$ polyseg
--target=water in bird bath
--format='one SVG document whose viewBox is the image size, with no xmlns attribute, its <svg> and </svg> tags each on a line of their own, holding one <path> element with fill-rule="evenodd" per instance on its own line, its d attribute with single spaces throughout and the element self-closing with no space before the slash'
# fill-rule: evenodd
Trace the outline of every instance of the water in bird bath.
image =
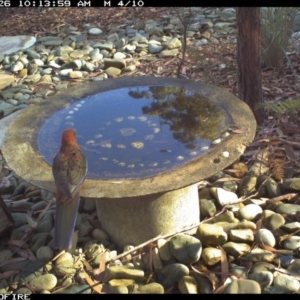
<svg viewBox="0 0 300 300">
<path fill-rule="evenodd" d="M 171 86 L 140 86 L 135 87 L 115 89 L 103 92 L 84 98 L 57 112 L 45 121 L 38 134 L 38 147 L 45 160 L 51 164 L 54 156 L 59 148 L 61 134 L 65 128 L 72 127 L 76 129 L 78 141 L 88 160 L 88 178 L 99 179 L 144 178 L 156 175 L 184 165 L 206 153 L 210 150 L 214 142 L 229 127 L 225 112 L 213 102 L 197 93 L 181 87 Z"/>
</svg>

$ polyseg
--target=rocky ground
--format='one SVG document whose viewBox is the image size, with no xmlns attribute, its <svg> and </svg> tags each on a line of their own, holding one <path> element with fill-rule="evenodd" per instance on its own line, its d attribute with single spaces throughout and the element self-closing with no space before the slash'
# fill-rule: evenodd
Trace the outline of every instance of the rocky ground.
<svg viewBox="0 0 300 300">
<path fill-rule="evenodd" d="M 76 226 L 78 233 L 78 246 L 74 254 L 53 252 L 52 238 L 54 219 L 54 195 L 24 182 L 7 167 L 2 157 L 2 164 L 0 190 L 2 197 L 12 213 L 14 223 L 12 231 L 2 237 L 0 247 L 0 293 L 222 293 L 299 293 L 300 206 L 298 193 L 300 186 L 298 162 L 300 141 L 297 114 L 280 116 L 267 113 L 265 124 L 258 129 L 257 138 L 238 162 L 199 184 L 201 219 L 207 221 L 197 225 L 197 233 L 193 237 L 182 232 L 154 239 L 145 245 L 137 246 L 128 245 L 125 249 L 116 249 L 100 226 L 95 213 L 95 202 L 83 198 Z M 0 110 L 2 119 L 30 105 L 35 105 L 52 95 L 84 81 L 94 81 L 123 76 L 176 76 L 177 68 L 182 52 L 181 23 L 175 10 L 170 8 L 130 9 L 110 9 L 97 8 L 84 10 L 70 9 L 2 9 L 0 35 L 27 35 L 32 36 L 24 42 L 31 46 L 27 49 L 20 49 L 8 54 L 0 53 L 0 63 L 4 73 L 0 74 Z M 210 82 L 236 93 L 236 33 L 234 9 L 196 8 L 196 16 L 187 33 L 189 50 L 186 63 L 180 71 L 180 77 Z M 265 101 L 280 101 L 300 96 L 298 53 L 291 44 L 290 64 L 279 70 L 263 68 L 263 87 Z"/>
</svg>

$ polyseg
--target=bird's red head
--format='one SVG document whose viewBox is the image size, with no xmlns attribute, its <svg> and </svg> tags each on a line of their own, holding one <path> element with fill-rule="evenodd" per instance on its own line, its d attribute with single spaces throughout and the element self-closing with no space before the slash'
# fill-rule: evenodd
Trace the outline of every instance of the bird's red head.
<svg viewBox="0 0 300 300">
<path fill-rule="evenodd" d="M 62 135 L 62 144 L 70 143 L 75 142 L 75 143 L 77 142 L 76 139 L 76 134 L 74 129 L 73 128 L 69 128 L 65 130 L 64 131 Z"/>
</svg>

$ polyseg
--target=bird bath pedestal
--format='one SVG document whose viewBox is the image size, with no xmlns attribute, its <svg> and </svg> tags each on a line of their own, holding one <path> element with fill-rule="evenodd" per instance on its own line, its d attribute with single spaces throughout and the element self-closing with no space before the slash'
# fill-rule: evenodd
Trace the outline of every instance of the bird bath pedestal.
<svg viewBox="0 0 300 300">
<path fill-rule="evenodd" d="M 51 170 L 52 161 L 59 148 L 61 134 L 65 128 L 72 127 L 76 129 L 78 141 L 88 160 L 88 175 L 81 193 L 82 197 L 96 199 L 97 213 L 104 229 L 110 236 L 113 242 L 120 247 L 128 244 L 137 245 L 160 234 L 165 234 L 191 226 L 199 222 L 199 204 L 197 182 L 212 175 L 230 165 L 244 152 L 245 148 L 254 138 L 256 127 L 254 116 L 248 106 L 226 90 L 208 84 L 171 78 L 131 77 L 77 85 L 65 92 L 52 96 L 39 105 L 32 105 L 12 122 L 3 141 L 3 154 L 9 166 L 20 176 L 27 181 L 42 188 L 55 192 L 55 188 Z M 241 129 L 245 133 L 235 134 L 233 128 Z"/>
</svg>

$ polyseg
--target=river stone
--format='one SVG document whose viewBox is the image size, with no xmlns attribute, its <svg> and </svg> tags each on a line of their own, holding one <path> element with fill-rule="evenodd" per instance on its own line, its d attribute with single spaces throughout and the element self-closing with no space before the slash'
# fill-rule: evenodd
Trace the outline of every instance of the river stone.
<svg viewBox="0 0 300 300">
<path fill-rule="evenodd" d="M 88 55 L 89 54 L 89 50 L 82 50 L 79 49 L 75 50 L 70 53 L 69 54 L 70 57 L 74 59 L 79 58 L 81 58 Z"/>
<path fill-rule="evenodd" d="M 59 256 L 55 262 L 56 265 L 59 266 L 57 265 L 67 262 L 71 262 L 69 263 L 73 264 L 73 258 L 71 254 L 67 252 L 64 253 L 60 256 Z"/>
<path fill-rule="evenodd" d="M 105 270 L 103 282 L 107 282 L 112 279 L 132 279 L 137 281 L 141 280 L 144 276 L 144 271 L 136 268 L 135 267 L 119 266 L 113 266 L 109 268 L 108 268 Z"/>
<path fill-rule="evenodd" d="M 104 61 L 104 68 L 106 69 L 110 67 L 119 68 L 117 69 L 122 69 L 127 66 L 126 65 L 125 61 L 121 59 L 111 59 L 105 58 Z"/>
<path fill-rule="evenodd" d="M 79 71 L 72 71 L 68 74 L 69 78 L 74 79 L 82 78 L 83 77 L 83 73 Z"/>
<path fill-rule="evenodd" d="M 103 54 L 101 54 L 99 49 L 97 48 L 95 49 L 92 50 L 92 52 L 91 50 L 89 54 L 91 59 L 93 60 L 91 61 L 98 61 L 103 59 Z"/>
<path fill-rule="evenodd" d="M 221 250 L 216 248 L 211 247 L 207 247 L 203 249 L 202 254 L 202 258 L 206 264 L 210 266 L 214 265 L 219 262 L 221 261 Z"/>
<path fill-rule="evenodd" d="M 121 52 L 116 52 L 115 54 L 114 52 L 113 58 L 116 59 L 125 59 L 126 58 L 126 54 L 125 54 Z"/>
<path fill-rule="evenodd" d="M 230 264 L 231 266 L 230 270 L 229 268 L 229 273 L 238 278 L 248 279 L 247 278 L 247 277 L 249 269 L 243 266 L 233 265 L 235 264 Z"/>
<path fill-rule="evenodd" d="M 109 52 L 113 50 L 114 46 L 115 45 L 111 42 L 107 42 L 109 43 L 97 43 L 92 46 L 95 48 L 99 48 L 101 50 L 105 50 L 109 51 Z"/>
<path fill-rule="evenodd" d="M 99 35 L 103 33 L 103 31 L 101 29 L 97 28 L 90 28 L 88 31 L 89 34 L 94 35 Z"/>
<path fill-rule="evenodd" d="M 162 261 L 166 263 L 170 263 L 175 262 L 170 249 L 170 242 L 164 239 L 160 239 L 157 241 L 158 251 L 159 255 Z"/>
<path fill-rule="evenodd" d="M 159 54 L 161 58 L 174 57 L 178 54 L 179 51 L 176 49 L 172 49 L 174 50 L 164 50 Z"/>
<path fill-rule="evenodd" d="M 163 28 L 155 26 L 153 27 L 149 29 L 149 28 L 148 26 L 149 31 L 148 32 L 150 36 L 154 35 L 160 37 L 162 36 L 164 32 L 163 33 Z"/>
<path fill-rule="evenodd" d="M 5 250 L 1 250 L 0 253 L 0 264 L 10 259 L 11 259 L 11 258 L 13 254 L 11 250 L 7 249 Z"/>
<path fill-rule="evenodd" d="M 168 265 L 164 267 L 158 272 L 157 276 L 158 282 L 162 284 L 165 289 L 167 289 L 175 285 L 183 276 L 187 276 L 189 274 L 189 270 L 188 267 L 182 264 L 178 263 L 174 263 Z"/>
<path fill-rule="evenodd" d="M 288 270 L 289 270 L 296 273 L 296 275 L 297 273 L 299 277 L 300 273 L 300 260 L 299 258 L 295 258 L 297 259 L 294 259 L 290 261 L 292 263 L 288 266 Z"/>
<path fill-rule="evenodd" d="M 259 217 L 262 213 L 262 208 L 259 206 L 255 204 L 249 204 L 243 207 L 239 210 L 239 215 L 241 219 L 245 219 L 246 220 L 251 221 L 255 219 L 259 218 Z"/>
<path fill-rule="evenodd" d="M 109 286 L 110 294 L 128 294 L 129 292 L 127 287 L 125 286 L 111 286 L 110 288 Z"/>
<path fill-rule="evenodd" d="M 179 281 L 178 286 L 178 290 L 179 288 L 180 293 L 185 294 L 197 294 L 197 283 L 194 277 L 190 276 L 183 276 Z"/>
<path fill-rule="evenodd" d="M 170 241 L 170 248 L 172 255 L 176 258 L 178 262 L 185 264 L 190 264 L 194 263 L 198 261 L 201 255 L 202 249 L 202 245 L 200 240 L 192 236 L 184 234 L 178 234 L 180 235 L 173 236 Z"/>
<path fill-rule="evenodd" d="M 248 242 L 252 242 L 254 241 L 254 237 L 253 232 L 251 229 L 234 229 L 229 231 L 229 237 L 231 241 L 236 242 L 243 242 L 247 243 Z"/>
<path fill-rule="evenodd" d="M 199 201 L 200 207 L 201 219 L 212 217 L 216 212 L 216 207 L 213 201 L 211 200 L 204 199 L 200 199 Z"/>
<path fill-rule="evenodd" d="M 252 249 L 250 253 L 246 254 L 246 259 L 250 261 L 257 262 L 272 262 L 274 259 L 275 255 L 271 252 L 270 251 L 258 248 L 256 249 Z"/>
<path fill-rule="evenodd" d="M 282 273 L 276 271 L 273 275 L 274 277 L 274 286 L 282 290 L 287 293 L 294 293 L 298 291 L 300 287 L 300 285 L 299 281 L 292 276 L 286 274 L 282 274 Z"/>
<path fill-rule="evenodd" d="M 24 67 L 24 66 L 22 62 L 19 61 L 15 63 L 11 66 L 11 72 L 17 72 L 23 69 Z"/>
<path fill-rule="evenodd" d="M 3 90 L 4 89 L 14 82 L 14 76 L 10 74 L 8 74 L 2 71 L 0 71 L 0 90 Z"/>
<path fill-rule="evenodd" d="M 229 191 L 227 191 L 221 188 L 216 188 L 214 187 L 210 189 L 211 192 L 215 197 L 218 201 L 221 206 L 224 206 L 230 204 L 236 203 L 239 201 L 238 198 L 237 194 Z"/>
<path fill-rule="evenodd" d="M 125 73 L 126 72 L 132 72 L 136 69 L 136 65 L 130 65 L 124 68 Z"/>
<path fill-rule="evenodd" d="M 300 229 L 300 223 L 298 222 L 290 222 L 292 223 L 288 223 L 282 226 L 281 229 L 289 233 L 292 233 Z"/>
<path fill-rule="evenodd" d="M 204 224 L 206 223 L 199 225 L 198 229 L 197 227 L 196 237 L 204 244 L 215 246 L 224 244 L 227 240 L 227 234 L 223 229 L 222 227 L 215 224 Z"/>
<path fill-rule="evenodd" d="M 67 45 L 59 47 L 56 51 L 57 52 L 56 55 L 60 56 L 68 54 L 72 52 L 73 51 L 75 50 L 71 47 Z"/>
<path fill-rule="evenodd" d="M 275 213 L 269 217 L 268 223 L 264 223 L 264 226 L 268 228 L 268 229 L 272 231 L 279 228 L 285 224 L 285 219 L 282 215 L 278 213 Z"/>
<path fill-rule="evenodd" d="M 165 48 L 169 50 L 181 48 L 182 46 L 182 45 L 181 41 L 177 38 L 175 37 L 168 41 L 168 43 L 164 45 Z"/>
<path fill-rule="evenodd" d="M 35 254 L 39 248 L 45 245 L 46 245 L 49 240 L 49 234 L 47 233 L 39 233 L 34 236 L 38 236 L 38 237 L 33 245 L 32 245 L 31 249 Z M 33 241 L 33 238 L 32 239 Z"/>
<path fill-rule="evenodd" d="M 253 280 L 259 283 L 262 289 L 263 289 L 270 286 L 272 284 L 273 280 L 273 273 L 269 271 L 259 271 L 254 273 L 248 274 L 248 279 Z"/>
<path fill-rule="evenodd" d="M 243 255 L 246 253 L 250 252 L 251 249 L 249 245 L 245 243 L 239 243 L 231 242 L 227 242 L 222 246 L 224 250 L 226 253 L 235 257 Z"/>
<path fill-rule="evenodd" d="M 238 279 L 234 279 L 225 290 L 224 293 L 225 294 L 261 294 L 261 290 L 260 286 L 257 282 L 252 280 L 242 279 L 236 280 Z"/>
<path fill-rule="evenodd" d="M 222 222 L 235 223 L 239 223 L 240 221 L 236 218 L 235 217 L 233 212 L 231 211 L 227 211 L 225 212 L 220 215 L 215 217 L 212 221 L 215 223 Z"/>
<path fill-rule="evenodd" d="M 294 215 L 298 212 L 296 211 L 300 211 L 300 205 L 298 204 L 293 204 L 285 203 L 280 205 L 276 208 L 276 212 L 282 214 Z"/>
<path fill-rule="evenodd" d="M 46 275 L 42 275 L 30 281 L 30 285 L 35 291 L 50 290 L 51 290 L 56 286 L 57 282 L 57 278 L 52 274 L 44 274 Z"/>
<path fill-rule="evenodd" d="M 257 179 L 258 178 L 254 176 L 253 172 L 249 172 L 246 176 L 243 177 L 241 181 L 239 186 L 239 190 L 240 196 L 246 196 L 254 192 L 256 187 Z"/>
<path fill-rule="evenodd" d="M 60 294 L 91 294 L 92 290 L 90 286 L 86 284 L 79 284 L 77 285 L 73 285 L 64 289 L 59 291 Z"/>
<path fill-rule="evenodd" d="M 133 293 L 138 293 L 155 294 L 164 294 L 164 288 L 161 284 L 154 282 L 144 285 L 139 285 L 139 286 L 136 292 Z"/>
<path fill-rule="evenodd" d="M 46 261 L 50 261 L 53 257 L 53 251 L 50 247 L 46 246 L 43 246 L 41 247 L 37 250 L 36 255 L 38 259 Z"/>
<path fill-rule="evenodd" d="M 105 71 L 109 78 L 114 78 L 118 76 L 121 72 L 121 70 L 117 68 L 113 67 L 108 67 L 110 68 L 105 69 Z"/>
<path fill-rule="evenodd" d="M 113 279 L 108 282 L 109 287 L 123 286 L 127 286 L 134 285 L 135 283 L 135 281 L 131 279 Z"/>
<path fill-rule="evenodd" d="M 47 232 L 47 233 L 51 231 L 54 225 L 53 218 L 52 214 L 49 212 L 50 213 L 46 213 L 41 220 L 42 221 L 39 221 L 37 226 L 36 228 L 37 232 L 41 233 L 43 232 Z"/>
<path fill-rule="evenodd" d="M 32 294 L 32 292 L 29 288 L 25 287 L 22 287 L 18 289 L 15 291 L 15 294 Z"/>
<path fill-rule="evenodd" d="M 300 191 L 300 178 L 290 178 L 292 179 L 288 179 L 284 180 L 281 186 L 284 191 L 292 191 L 290 192 L 297 191 L 295 192 Z"/>
<path fill-rule="evenodd" d="M 255 273 L 263 271 L 270 271 L 272 274 L 275 270 L 275 265 L 271 264 L 272 263 L 262 262 L 256 262 L 252 267 L 250 271 L 250 273 Z"/>
<path fill-rule="evenodd" d="M 230 223 L 222 225 L 224 231 L 227 233 L 231 230 L 236 229 L 247 229 L 256 230 L 256 224 L 250 221 L 244 220 L 240 221 L 242 222 L 236 223 Z"/>
<path fill-rule="evenodd" d="M 83 60 L 77 59 L 74 60 L 69 62 L 61 66 L 63 67 L 60 68 L 64 69 L 67 69 L 80 70 L 83 64 L 82 61 Z"/>
<path fill-rule="evenodd" d="M 299 248 L 300 246 L 300 237 L 298 236 L 292 236 L 284 240 L 283 247 L 284 245 L 284 249 L 293 250 L 295 250 Z"/>
<path fill-rule="evenodd" d="M 0 54 L 4 55 L 5 54 L 9 54 L 22 50 L 24 50 L 32 46 L 36 43 L 36 38 L 32 36 L 21 35 L 19 36 L 1 36 L 0 39 Z"/>
<path fill-rule="evenodd" d="M 56 39 L 50 39 L 44 42 L 43 41 L 43 45 L 48 46 L 60 46 L 63 42 L 63 40 L 59 38 L 54 38 Z"/>
<path fill-rule="evenodd" d="M 148 48 L 149 46 L 148 50 L 149 48 L 149 53 L 154 54 L 161 52 L 163 48 L 161 45 L 161 43 L 156 41 L 149 41 Z"/>
<path fill-rule="evenodd" d="M 294 260 L 296 261 L 297 260 L 296 258 L 295 260 L 293 255 L 285 255 L 278 257 L 274 259 L 274 262 L 284 268 L 288 268 Z"/>
<path fill-rule="evenodd" d="M 32 75 L 28 75 L 24 80 L 25 83 L 32 84 L 36 83 L 41 79 L 41 75 L 39 74 L 34 74 Z"/>
<path fill-rule="evenodd" d="M 263 244 L 268 246 L 273 247 L 275 246 L 276 242 L 275 238 L 271 231 L 267 229 L 260 229 L 256 232 L 255 236 L 255 240 L 257 244 Z"/>
</svg>

